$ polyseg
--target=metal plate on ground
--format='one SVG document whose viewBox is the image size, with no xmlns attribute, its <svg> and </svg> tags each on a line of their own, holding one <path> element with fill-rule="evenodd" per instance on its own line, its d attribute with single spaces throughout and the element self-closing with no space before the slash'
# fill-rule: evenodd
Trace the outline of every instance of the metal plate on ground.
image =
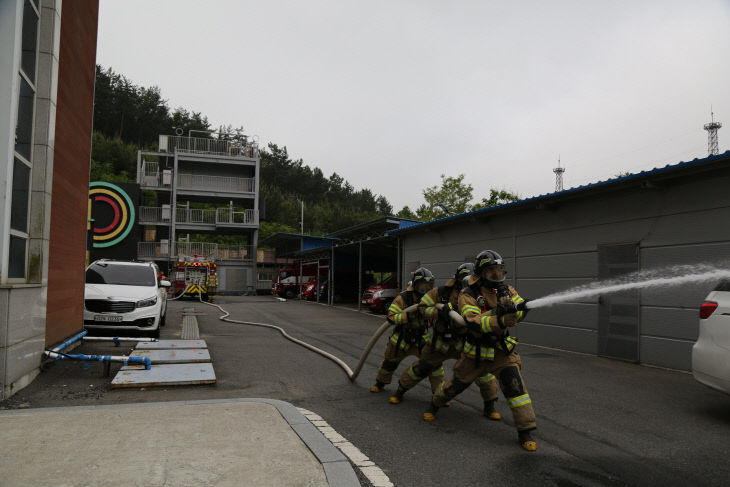
<svg viewBox="0 0 730 487">
<path fill-rule="evenodd" d="M 195 363 L 191 364 L 173 364 L 155 365 L 149 370 L 140 369 L 120 370 L 111 383 L 111 388 L 142 387 L 184 385 L 211 384 L 216 382 L 215 374 L 211 363 Z"/>
<path fill-rule="evenodd" d="M 206 362 L 210 362 L 210 355 L 208 349 L 166 349 L 162 350 L 134 350 L 129 357 L 149 357 L 152 364 L 196 363 Z"/>
<path fill-rule="evenodd" d="M 207 343 L 203 340 L 160 340 L 157 342 L 139 342 L 135 348 L 137 350 L 152 350 L 175 349 L 207 349 Z"/>
</svg>

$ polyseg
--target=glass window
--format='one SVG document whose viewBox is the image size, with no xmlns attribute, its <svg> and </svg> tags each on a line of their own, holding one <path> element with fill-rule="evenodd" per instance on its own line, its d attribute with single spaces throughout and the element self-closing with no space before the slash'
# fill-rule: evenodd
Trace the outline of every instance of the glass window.
<svg viewBox="0 0 730 487">
<path fill-rule="evenodd" d="M 26 0 L 23 14 L 22 45 L 21 68 L 28 78 L 35 84 L 36 61 L 36 57 L 38 37 L 38 16 L 30 1 Z"/>
<path fill-rule="evenodd" d="M 18 105 L 18 113 L 15 137 L 15 151 L 29 161 L 31 161 L 31 150 L 33 126 L 34 92 L 32 88 L 24 78 L 20 75 L 20 91 Z"/>
<path fill-rule="evenodd" d="M 110 284 L 121 285 L 144 286 L 156 286 L 156 276 L 154 271 L 151 266 L 129 265 L 115 263 L 99 262 L 91 265 L 86 272 L 86 283 L 91 284 Z"/>
<path fill-rule="evenodd" d="M 30 168 L 24 163 L 15 157 L 13 169 L 12 197 L 11 210 L 11 228 L 26 233 L 28 232 L 29 184 L 30 186 Z"/>
<path fill-rule="evenodd" d="M 25 278 L 26 250 L 26 245 L 27 239 L 11 235 L 10 238 L 9 255 L 8 278 Z"/>
</svg>

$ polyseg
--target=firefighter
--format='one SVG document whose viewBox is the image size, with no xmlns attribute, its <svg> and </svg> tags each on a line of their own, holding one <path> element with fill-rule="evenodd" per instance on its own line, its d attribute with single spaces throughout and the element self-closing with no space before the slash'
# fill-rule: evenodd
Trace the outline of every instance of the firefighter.
<svg viewBox="0 0 730 487">
<path fill-rule="evenodd" d="M 536 426 L 535 413 L 521 374 L 521 359 L 515 349 L 518 340 L 509 336 L 508 329 L 523 319 L 527 312 L 524 301 L 514 288 L 505 284 L 506 271 L 502 257 L 496 251 L 484 250 L 476 256 L 474 273 L 458 297 L 458 309 L 468 328 L 465 344 L 459 360 L 454 367 L 452 378 L 441 384 L 432 399 L 430 407 L 424 414 L 424 420 L 433 421 L 438 409 L 464 390 L 473 382 L 489 372 L 495 376 L 512 412 L 520 444 L 526 451 L 536 451 L 537 445 L 530 433 Z"/>
<path fill-rule="evenodd" d="M 454 277 L 447 281 L 445 285 L 431 290 L 422 297 L 419 308 L 423 310 L 423 314 L 433 325 L 433 331 L 418 360 L 413 362 L 401 376 L 397 391 L 390 399 L 390 403 L 399 404 L 403 399 L 405 393 L 433 371 L 441 368 L 444 361 L 448 359 L 459 360 L 467 331 L 465 327 L 453 321 L 449 316 L 449 311 L 457 309 L 459 294 L 463 286 L 468 285 L 468 276 L 472 275 L 474 267 L 472 263 L 464 263 L 457 267 Z M 500 415 L 495 409 L 494 404 L 497 399 L 497 387 L 495 375 L 488 373 L 475 381 L 479 387 L 484 403 L 484 416 L 490 419 L 497 420 L 501 419 Z M 439 310 L 436 306 L 439 302 L 445 305 Z"/>
<path fill-rule="evenodd" d="M 391 333 L 387 343 L 383 360 L 376 376 L 376 383 L 370 387 L 370 391 L 375 393 L 383 391 L 385 385 L 390 383 L 394 372 L 402 360 L 409 356 L 413 355 L 418 357 L 428 338 L 428 322 L 418 310 L 407 312 L 403 311 L 408 307 L 420 303 L 422 296 L 433 288 L 433 274 L 427 269 L 422 267 L 413 272 L 411 283 L 406 290 L 398 295 L 391 304 L 388 311 L 388 321 L 395 325 Z M 444 372 L 442 367 L 430 373 L 430 380 L 433 392 L 435 391 L 443 379 Z"/>
</svg>

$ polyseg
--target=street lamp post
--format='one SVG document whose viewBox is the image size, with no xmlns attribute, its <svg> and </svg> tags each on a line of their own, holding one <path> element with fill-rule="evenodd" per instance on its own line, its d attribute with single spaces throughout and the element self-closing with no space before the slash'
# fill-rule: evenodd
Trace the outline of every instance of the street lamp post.
<svg viewBox="0 0 730 487">
<path fill-rule="evenodd" d="M 303 245 L 304 219 L 304 202 L 300 199 L 295 196 L 291 196 L 291 198 L 299 202 L 301 206 L 300 232 L 300 271 L 298 280 L 299 282 L 299 300 L 303 299 L 303 263 L 302 259 Z"/>
</svg>

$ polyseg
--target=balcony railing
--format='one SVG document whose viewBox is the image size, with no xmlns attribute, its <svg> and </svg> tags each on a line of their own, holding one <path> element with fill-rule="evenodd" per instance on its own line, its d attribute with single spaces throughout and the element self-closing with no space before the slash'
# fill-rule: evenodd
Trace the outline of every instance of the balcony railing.
<svg viewBox="0 0 730 487">
<path fill-rule="evenodd" d="M 217 260 L 233 260 L 248 261 L 253 260 L 252 246 L 231 246 L 219 245 L 215 243 L 203 242 L 178 242 L 174 246 L 167 242 L 139 242 L 137 255 L 139 260 L 148 259 L 171 259 L 176 260 L 181 256 L 192 256 L 196 255 Z"/>
<path fill-rule="evenodd" d="M 176 211 L 176 223 L 185 224 L 222 225 L 254 225 L 258 224 L 258 211 L 251 209 L 238 211 L 228 207 L 213 209 L 204 209 L 184 208 L 178 207 Z M 139 222 L 143 224 L 150 224 L 169 223 L 171 218 L 171 211 L 169 207 L 139 207 Z"/>
<path fill-rule="evenodd" d="M 159 150 L 162 152 L 175 152 L 176 151 L 186 153 L 207 154 L 234 157 L 256 158 L 259 154 L 258 143 L 254 141 L 250 141 L 244 136 L 237 140 L 220 140 L 208 138 L 204 138 L 164 135 L 159 135 Z"/>
<path fill-rule="evenodd" d="M 249 178 L 227 177 L 220 176 L 198 175 L 187 173 L 180 173 L 178 176 L 177 185 L 178 189 L 201 190 L 237 193 L 253 193 L 255 190 L 255 178 Z"/>
</svg>

